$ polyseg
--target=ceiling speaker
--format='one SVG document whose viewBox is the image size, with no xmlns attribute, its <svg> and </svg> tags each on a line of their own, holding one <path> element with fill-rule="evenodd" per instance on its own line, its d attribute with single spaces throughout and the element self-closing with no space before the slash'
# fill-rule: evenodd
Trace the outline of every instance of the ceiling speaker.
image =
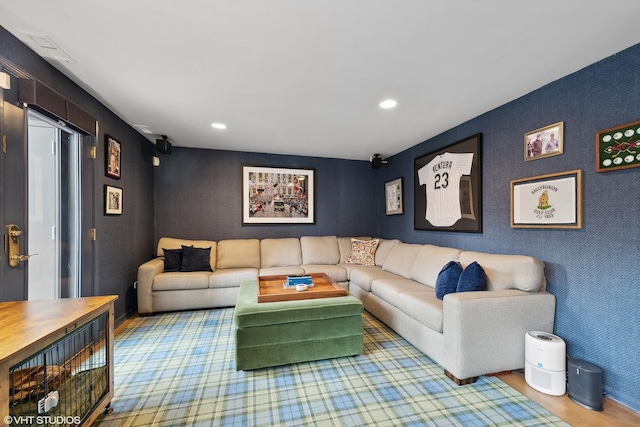
<svg viewBox="0 0 640 427">
<path fill-rule="evenodd" d="M 166 135 L 162 135 L 162 139 L 156 139 L 156 150 L 164 154 L 171 154 L 172 146 L 172 145 L 169 141 L 167 136 Z"/>
<path fill-rule="evenodd" d="M 381 154 L 375 154 L 369 158 L 373 169 L 377 169 L 381 167 L 382 165 L 387 163 L 387 161 L 382 159 L 380 155 Z"/>
</svg>

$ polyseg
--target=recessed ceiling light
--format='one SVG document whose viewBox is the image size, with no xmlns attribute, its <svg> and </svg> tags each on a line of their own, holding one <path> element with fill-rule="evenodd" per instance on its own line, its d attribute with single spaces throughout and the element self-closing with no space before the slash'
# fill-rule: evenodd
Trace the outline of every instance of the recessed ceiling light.
<svg viewBox="0 0 640 427">
<path fill-rule="evenodd" d="M 393 108 L 397 106 L 397 101 L 392 99 L 387 99 L 381 102 L 380 102 L 379 106 L 384 109 L 388 109 Z"/>
<path fill-rule="evenodd" d="M 225 124 L 221 123 L 212 123 L 212 127 L 219 130 L 223 130 L 227 128 L 227 126 Z"/>
<path fill-rule="evenodd" d="M 148 126 L 144 125 L 134 125 L 134 127 L 138 129 L 142 132 L 148 134 L 152 134 L 154 133 Z"/>
</svg>

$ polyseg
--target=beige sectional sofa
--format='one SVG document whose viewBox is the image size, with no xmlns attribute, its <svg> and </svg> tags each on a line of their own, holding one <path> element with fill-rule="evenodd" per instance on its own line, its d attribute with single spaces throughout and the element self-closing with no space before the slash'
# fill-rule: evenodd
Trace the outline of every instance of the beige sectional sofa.
<svg viewBox="0 0 640 427">
<path fill-rule="evenodd" d="M 146 314 L 167 311 L 235 306 L 241 282 L 255 280 L 259 275 L 294 274 L 325 272 L 362 301 L 365 309 L 382 321 L 443 367 L 448 376 L 460 384 L 474 381 L 479 375 L 524 368 L 524 334 L 530 330 L 553 332 L 556 298 L 545 290 L 544 263 L 529 256 L 487 254 L 425 244 L 409 244 L 394 240 L 380 239 L 375 254 L 375 265 L 367 266 L 348 263 L 352 241 L 351 237 L 321 236 L 304 236 L 300 238 L 244 239 L 214 241 L 161 238 L 157 248 L 157 257 L 139 267 L 137 287 L 139 314 Z M 457 261 L 464 268 L 474 261 L 481 265 L 486 275 L 486 291 L 450 293 L 441 300 L 436 297 L 435 286 L 442 267 L 449 261 Z M 183 245 L 210 249 L 210 271 L 164 272 L 164 249 L 180 249 Z"/>
</svg>

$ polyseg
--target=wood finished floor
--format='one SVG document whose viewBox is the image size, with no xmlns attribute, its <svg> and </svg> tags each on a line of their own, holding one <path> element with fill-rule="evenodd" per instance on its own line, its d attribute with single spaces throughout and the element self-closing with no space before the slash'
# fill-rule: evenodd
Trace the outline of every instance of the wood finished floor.
<svg viewBox="0 0 640 427">
<path fill-rule="evenodd" d="M 603 411 L 593 411 L 585 408 L 572 401 L 567 394 L 560 396 L 553 396 L 542 393 L 530 387 L 526 382 L 522 372 L 512 371 L 511 373 L 498 376 L 501 380 L 542 406 L 571 425 L 577 427 L 593 427 L 633 426 L 635 427 L 640 426 L 640 415 L 606 398 L 603 401 Z"/>
<path fill-rule="evenodd" d="M 582 407 L 569 399 L 568 395 L 558 396 L 550 396 L 531 388 L 525 381 L 524 374 L 516 371 L 504 374 L 498 376 L 501 380 L 546 409 L 574 427 L 635 427 L 640 426 L 640 415 L 608 399 L 603 400 L 603 411 L 592 411 Z M 116 336 L 132 318 L 137 317 L 136 313 L 117 327 L 115 331 Z"/>
</svg>

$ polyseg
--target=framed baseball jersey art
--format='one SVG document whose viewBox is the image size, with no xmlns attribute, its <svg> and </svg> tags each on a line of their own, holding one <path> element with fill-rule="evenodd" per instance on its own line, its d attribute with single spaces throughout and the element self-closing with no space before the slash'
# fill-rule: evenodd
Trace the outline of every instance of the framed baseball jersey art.
<svg viewBox="0 0 640 427">
<path fill-rule="evenodd" d="M 482 233 L 481 178 L 481 134 L 477 134 L 470 137 L 415 159 L 414 170 L 414 189 L 415 193 L 414 216 L 414 229 L 426 230 L 469 232 Z"/>
</svg>

